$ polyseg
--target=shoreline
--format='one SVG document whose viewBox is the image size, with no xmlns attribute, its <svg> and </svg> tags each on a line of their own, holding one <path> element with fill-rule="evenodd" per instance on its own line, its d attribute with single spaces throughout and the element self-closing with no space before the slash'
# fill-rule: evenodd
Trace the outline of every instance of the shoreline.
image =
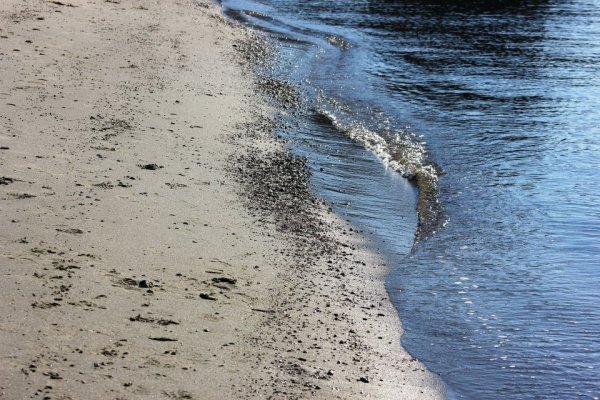
<svg viewBox="0 0 600 400">
<path fill-rule="evenodd" d="M 376 245 L 335 212 L 331 206 L 312 192 L 308 161 L 285 148 L 288 139 L 281 138 L 276 132 L 294 125 L 294 120 L 304 113 L 298 110 L 304 106 L 300 89 L 290 82 L 273 75 L 275 62 L 270 62 L 277 50 L 270 42 L 269 36 L 258 30 L 249 42 L 236 44 L 236 48 L 255 81 L 256 90 L 264 95 L 276 110 L 243 126 L 241 145 L 250 153 L 236 160 L 234 170 L 249 208 L 259 223 L 273 226 L 269 230 L 280 232 L 296 247 L 287 253 L 294 255 L 302 272 L 284 277 L 293 280 L 294 293 L 283 290 L 285 295 L 296 299 L 279 304 L 281 313 L 287 314 L 290 309 L 306 317 L 309 326 L 314 324 L 314 317 L 304 314 L 304 310 L 313 308 L 302 297 L 307 292 L 312 299 L 315 293 L 326 299 L 314 306 L 317 314 L 326 313 L 339 325 L 348 327 L 341 332 L 346 334 L 339 342 L 352 357 L 344 361 L 334 360 L 338 366 L 354 363 L 355 373 L 364 374 L 354 381 L 372 383 L 374 378 L 383 383 L 372 398 L 448 398 L 449 394 L 441 379 L 427 370 L 420 361 L 409 355 L 400 345 L 399 339 L 403 331 L 396 309 L 391 302 L 385 286 L 389 266 L 384 256 L 375 251 Z M 278 342 L 290 339 L 279 325 L 279 333 L 263 332 L 264 336 L 279 336 Z M 294 341 L 300 343 L 311 343 L 311 332 L 300 339 L 292 327 Z M 354 396 L 362 399 L 367 395 L 359 386 L 357 393 L 350 386 L 345 389 Z M 361 358 L 371 353 L 374 357 L 367 361 Z M 319 377 L 318 371 L 313 370 L 313 378 Z M 287 352 L 295 343 L 290 340 Z M 339 351 L 334 342 L 333 353 Z M 363 362 L 368 365 L 365 369 L 359 365 Z M 305 367 L 295 364 L 292 369 Z M 364 324 L 362 332 L 356 327 Z M 345 384 L 352 383 L 347 377 Z M 325 376 L 321 370 L 320 379 Z"/>
<path fill-rule="evenodd" d="M 6 77 L 0 84 L 0 142 L 2 222 L 2 299 L 0 310 L 0 398 L 269 398 L 441 398 L 441 388 L 433 376 L 399 346 L 400 322 L 384 288 L 385 262 L 364 250 L 364 239 L 333 215 L 306 190 L 303 162 L 284 152 L 262 121 L 273 112 L 232 60 L 233 45 L 248 33 L 221 17 L 217 5 L 188 1 L 168 5 L 141 1 L 133 3 L 77 0 L 62 2 L 8 0 L 0 8 L 1 73 Z M 257 134 L 254 139 L 238 128 L 244 125 Z M 253 193 L 255 197 L 243 198 L 239 192 Z M 342 269 L 351 262 L 357 266 L 351 270 Z M 275 197 L 268 189 L 282 189 Z M 270 173 L 276 165 L 281 174 Z"/>
</svg>

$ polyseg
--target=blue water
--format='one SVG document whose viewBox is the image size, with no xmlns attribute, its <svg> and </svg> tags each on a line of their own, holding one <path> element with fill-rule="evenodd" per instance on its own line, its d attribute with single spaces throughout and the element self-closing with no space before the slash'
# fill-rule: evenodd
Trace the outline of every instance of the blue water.
<svg viewBox="0 0 600 400">
<path fill-rule="evenodd" d="M 254 2 L 223 0 L 226 14 L 264 30 L 280 44 L 282 74 L 304 88 L 312 108 L 286 134 L 293 150 L 307 156 L 313 169 L 315 190 L 334 203 L 336 210 L 373 238 L 392 266 L 387 286 L 406 330 L 401 343 L 444 380 L 455 397 L 463 399 L 599 399 L 600 393 L 600 1 L 587 0 L 545 1 L 484 1 L 472 2 L 353 0 L 322 1 L 263 0 Z M 426 211 L 417 207 L 425 192 Z"/>
</svg>

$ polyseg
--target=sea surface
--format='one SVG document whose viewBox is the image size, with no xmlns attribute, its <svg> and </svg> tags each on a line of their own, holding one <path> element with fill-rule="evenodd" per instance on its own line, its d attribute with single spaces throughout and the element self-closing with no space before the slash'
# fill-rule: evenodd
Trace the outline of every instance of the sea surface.
<svg viewBox="0 0 600 400">
<path fill-rule="evenodd" d="M 444 380 L 453 399 L 598 399 L 600 395 L 600 0 L 477 1 L 327 0 L 222 0 L 225 15 L 263 30 L 279 45 L 279 75 L 301 87 L 310 106 L 293 127 L 282 131 L 292 150 L 307 157 L 312 171 L 314 190 L 333 204 L 336 211 L 365 232 L 388 258 L 391 269 L 386 285 L 404 326 L 403 346 Z"/>
</svg>

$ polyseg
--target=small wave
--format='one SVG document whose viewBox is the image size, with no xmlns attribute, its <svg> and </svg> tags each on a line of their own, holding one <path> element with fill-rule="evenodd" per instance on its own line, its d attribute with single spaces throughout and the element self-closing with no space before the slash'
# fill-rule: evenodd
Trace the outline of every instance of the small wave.
<svg viewBox="0 0 600 400">
<path fill-rule="evenodd" d="M 362 145 L 377 156 L 385 166 L 395 171 L 416 185 L 419 191 L 417 208 L 418 218 L 418 225 L 415 237 L 416 242 L 423 241 L 434 234 L 446 224 L 447 220 L 439 201 L 438 180 L 442 170 L 429 159 L 425 145 L 414 136 L 406 132 L 398 133 L 387 138 L 357 123 L 342 124 L 333 113 L 323 110 L 318 110 L 316 117 L 317 122 L 331 125 L 338 130 L 346 134 L 349 138 Z"/>
<path fill-rule="evenodd" d="M 337 47 L 343 50 L 347 50 L 351 47 L 350 43 L 345 39 L 342 37 L 336 35 L 328 34 L 326 37 L 327 41 L 332 45 Z"/>
<path fill-rule="evenodd" d="M 264 14 L 257 11 L 251 10 L 242 10 L 243 13 L 248 16 L 265 21 L 271 22 L 275 21 L 273 17 Z"/>
</svg>

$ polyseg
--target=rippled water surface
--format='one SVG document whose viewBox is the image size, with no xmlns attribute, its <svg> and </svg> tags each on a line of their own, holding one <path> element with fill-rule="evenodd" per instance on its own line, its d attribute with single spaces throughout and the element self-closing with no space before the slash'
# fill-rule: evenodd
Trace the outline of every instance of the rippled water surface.
<svg viewBox="0 0 600 400">
<path fill-rule="evenodd" d="M 322 1 L 262 0 L 258 2 L 223 0 L 229 15 L 266 30 L 280 43 L 287 74 L 308 92 L 315 110 L 288 134 L 295 150 L 307 156 L 315 170 L 314 187 L 335 204 L 338 211 L 375 238 L 393 266 L 387 285 L 406 330 L 402 344 L 443 378 L 457 399 L 547 399 L 600 398 L 600 1 L 485 1 L 472 2 L 353 0 Z M 435 220 L 413 246 L 418 226 L 417 211 Z M 422 210 L 417 196 L 428 190 Z M 418 183 L 419 173 L 427 179 Z"/>
</svg>

